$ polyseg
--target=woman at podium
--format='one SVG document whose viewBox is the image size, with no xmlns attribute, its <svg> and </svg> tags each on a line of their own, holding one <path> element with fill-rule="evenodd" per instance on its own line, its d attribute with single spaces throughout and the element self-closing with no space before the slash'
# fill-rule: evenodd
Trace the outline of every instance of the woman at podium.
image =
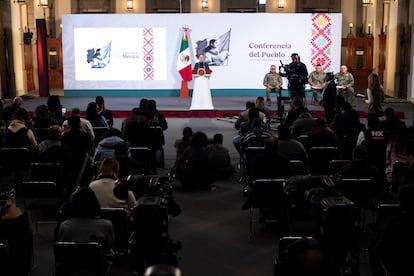
<svg viewBox="0 0 414 276">
<path fill-rule="evenodd" d="M 195 63 L 193 71 L 194 83 L 193 89 L 192 100 L 190 110 L 210 110 L 214 109 L 212 102 L 211 92 L 209 85 L 209 78 L 211 71 L 207 62 L 205 62 L 205 56 L 201 53 L 198 58 L 199 58 L 199 62 Z"/>
<path fill-rule="evenodd" d="M 198 58 L 199 60 L 199 62 L 195 63 L 194 70 L 197 70 L 201 68 L 201 69 L 210 70 L 209 66 L 207 62 L 205 62 L 205 58 L 204 54 L 200 54 Z"/>
</svg>

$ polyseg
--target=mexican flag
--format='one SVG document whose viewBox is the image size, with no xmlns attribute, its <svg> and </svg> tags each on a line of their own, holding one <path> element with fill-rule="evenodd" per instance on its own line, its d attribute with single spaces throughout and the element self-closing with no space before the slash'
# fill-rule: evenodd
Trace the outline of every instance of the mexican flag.
<svg viewBox="0 0 414 276">
<path fill-rule="evenodd" d="M 187 81 L 191 81 L 192 79 L 192 65 L 190 56 L 190 52 L 188 44 L 188 28 L 184 28 L 184 32 L 181 43 L 180 51 L 178 56 L 177 65 L 177 70 L 180 74 L 182 78 L 182 80 Z"/>
</svg>

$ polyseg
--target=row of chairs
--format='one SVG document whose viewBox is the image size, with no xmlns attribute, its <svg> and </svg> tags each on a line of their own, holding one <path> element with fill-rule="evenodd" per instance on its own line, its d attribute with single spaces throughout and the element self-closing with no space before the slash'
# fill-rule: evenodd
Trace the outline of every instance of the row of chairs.
<svg viewBox="0 0 414 276">
<path fill-rule="evenodd" d="M 54 245 L 55 271 L 55 276 L 81 275 L 107 276 L 111 275 L 112 265 L 107 259 L 104 253 L 103 248 L 98 242 L 56 242 Z M 150 265 L 144 272 L 144 276 L 162 275 L 181 276 L 182 274 L 179 268 L 166 264 Z"/>
<path fill-rule="evenodd" d="M 400 213 L 401 209 L 399 203 L 369 202 L 372 194 L 364 194 L 364 185 L 368 192 L 374 183 L 369 179 L 342 179 L 338 182 L 324 180 L 319 182 L 322 189 L 329 191 L 320 200 L 321 217 L 319 217 L 311 231 L 307 233 L 308 229 L 299 227 L 299 222 L 305 218 L 293 215 L 295 208 L 300 208 L 300 204 L 291 200 L 285 189 L 288 184 L 288 180 L 281 178 L 273 179 L 254 179 L 253 184 L 253 199 L 249 214 L 249 239 L 252 240 L 253 230 L 253 208 L 261 209 L 272 208 L 277 211 L 277 217 L 265 222 L 284 221 L 287 217 L 288 229 L 283 233 L 288 233 L 280 239 L 279 254 L 275 261 L 275 270 L 274 275 L 278 276 L 293 275 L 286 272 L 294 265 L 291 260 L 286 260 L 291 257 L 288 251 L 289 245 L 298 242 L 303 238 L 319 244 L 323 242 L 326 248 L 334 257 L 334 270 L 339 268 L 343 271 L 350 269 L 357 269 L 358 263 L 348 268 L 345 259 L 356 258 L 360 241 L 359 236 L 355 231 L 368 230 L 376 236 L 384 230 L 384 224 L 387 219 Z M 364 218 L 359 215 L 364 208 L 370 208 L 374 213 L 374 223 L 364 224 Z M 315 240 L 314 235 L 322 228 L 321 239 Z M 310 184 L 307 188 L 315 188 L 318 186 Z M 347 198 L 345 194 L 352 198 L 352 201 Z M 322 274 L 326 275 L 341 275 L 339 274 Z M 300 198 L 304 198 L 302 192 Z M 360 220 L 360 224 L 355 223 Z"/>
</svg>

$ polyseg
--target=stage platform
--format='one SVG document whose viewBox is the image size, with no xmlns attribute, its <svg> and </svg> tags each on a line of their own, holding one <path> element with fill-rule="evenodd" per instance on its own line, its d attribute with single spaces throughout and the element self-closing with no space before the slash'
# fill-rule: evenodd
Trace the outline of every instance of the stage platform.
<svg viewBox="0 0 414 276">
<path fill-rule="evenodd" d="M 168 118 L 221 118 L 237 116 L 245 107 L 246 101 L 255 101 L 256 96 L 248 97 L 231 97 L 222 96 L 218 97 L 213 97 L 214 110 L 189 110 L 191 105 L 191 97 L 186 98 L 172 97 L 155 97 L 157 104 L 157 108 Z M 105 97 L 105 103 L 107 108 L 112 110 L 114 118 L 125 118 L 129 116 L 132 109 L 138 106 L 142 97 Z M 59 95 L 63 106 L 68 112 L 75 107 L 79 108 L 84 112 L 89 102 L 94 101 L 96 97 L 66 97 L 61 93 L 53 91 L 52 95 Z M 401 119 L 409 120 L 408 125 L 412 126 L 412 121 L 414 113 L 414 105 L 406 101 L 393 101 L 389 98 L 385 105 L 393 107 L 397 112 L 397 116 Z M 24 106 L 28 111 L 32 113 L 38 105 L 45 104 L 48 98 L 42 98 L 35 95 L 25 96 Z M 320 117 L 324 116 L 322 106 L 311 104 L 311 97 L 307 96 L 307 107 L 315 117 Z M 361 118 L 365 118 L 367 105 L 363 103 L 360 98 L 355 98 L 355 108 L 358 112 Z M 269 107 L 273 115 L 277 113 L 276 97 L 272 97 L 272 105 Z M 287 101 L 285 104 L 285 110 L 290 109 L 290 105 Z"/>
</svg>

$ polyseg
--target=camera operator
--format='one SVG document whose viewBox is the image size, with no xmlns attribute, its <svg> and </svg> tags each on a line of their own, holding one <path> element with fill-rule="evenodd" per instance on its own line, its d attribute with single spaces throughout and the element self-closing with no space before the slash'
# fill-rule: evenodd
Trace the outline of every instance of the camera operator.
<svg viewBox="0 0 414 276">
<path fill-rule="evenodd" d="M 178 261 L 176 254 L 181 247 L 180 242 L 175 242 L 170 238 L 168 228 L 169 215 L 176 216 L 180 214 L 182 210 L 180 206 L 173 200 L 173 194 L 172 185 L 164 182 L 173 180 L 169 175 L 165 177 L 154 175 L 131 175 L 126 178 L 120 179 L 114 189 L 114 195 L 120 198 L 126 198 L 128 191 L 132 190 L 138 199 L 138 203 L 131 213 L 133 232 L 130 239 L 130 250 L 131 264 L 134 270 L 142 273 L 146 267 L 155 264 L 162 263 L 177 266 Z"/>
<path fill-rule="evenodd" d="M 286 77 L 288 80 L 288 88 L 291 100 L 297 97 L 303 98 L 305 94 L 305 85 L 307 82 L 308 75 L 308 71 L 305 64 L 300 61 L 300 57 L 298 53 L 292 53 L 291 56 L 292 62 L 287 65 L 282 65 L 279 70 L 282 77 Z M 281 73 L 282 68 L 284 69 L 284 73 Z"/>
</svg>

